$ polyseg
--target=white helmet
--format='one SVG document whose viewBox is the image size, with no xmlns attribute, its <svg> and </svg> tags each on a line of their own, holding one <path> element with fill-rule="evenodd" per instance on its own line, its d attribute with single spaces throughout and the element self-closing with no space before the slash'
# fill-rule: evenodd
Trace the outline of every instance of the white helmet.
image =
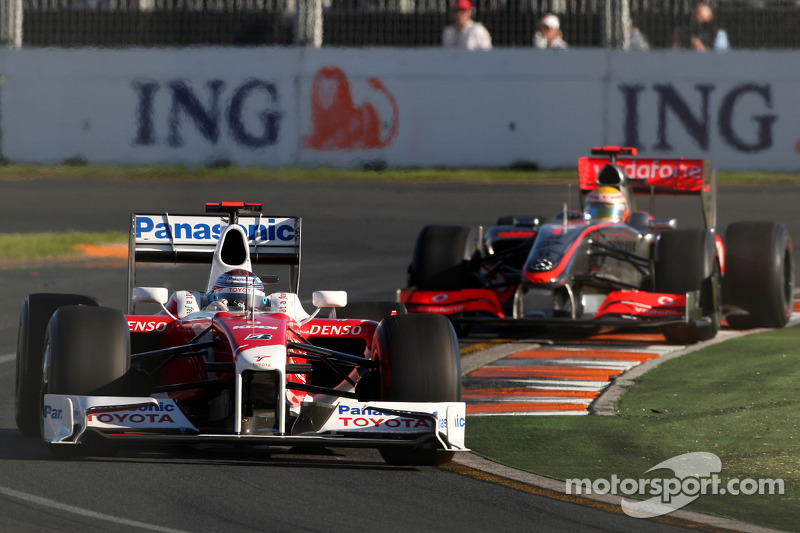
<svg viewBox="0 0 800 533">
<path fill-rule="evenodd" d="M 218 277 L 210 291 L 206 295 L 209 302 L 220 302 L 225 304 L 229 307 L 237 307 L 246 309 L 267 307 L 268 301 L 262 281 L 253 273 L 243 269 L 234 269 L 226 272 Z"/>
</svg>

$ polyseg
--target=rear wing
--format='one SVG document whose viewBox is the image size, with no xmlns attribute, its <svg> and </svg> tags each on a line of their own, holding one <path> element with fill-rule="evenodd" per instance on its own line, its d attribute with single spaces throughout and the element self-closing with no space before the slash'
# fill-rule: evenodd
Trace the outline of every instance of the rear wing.
<svg viewBox="0 0 800 533">
<path fill-rule="evenodd" d="M 579 182 L 582 196 L 599 186 L 615 180 L 614 174 L 620 174 L 619 180 L 627 191 L 632 194 L 648 194 L 651 198 L 651 212 L 655 195 L 685 195 L 700 196 L 706 227 L 712 231 L 716 226 L 716 172 L 709 172 L 709 161 L 705 159 L 695 159 L 679 158 L 671 159 L 649 158 L 634 158 L 637 153 L 636 148 L 608 147 L 592 148 L 592 155 L 597 157 L 581 157 L 578 161 Z"/>
<path fill-rule="evenodd" d="M 684 194 L 699 195 L 704 189 L 709 187 L 709 180 L 708 161 L 703 159 L 684 159 L 627 158 L 621 157 L 616 160 L 616 165 L 624 171 L 626 180 L 626 185 L 633 193 L 646 194 Z M 581 191 L 591 191 L 598 186 L 598 176 L 605 166 L 609 164 L 609 157 L 580 157 L 578 163 L 578 169 Z"/>
<path fill-rule="evenodd" d="M 132 214 L 129 248 L 130 257 L 141 262 L 198 263 L 210 262 L 221 234 L 229 224 L 228 217 L 214 214 L 196 215 L 159 214 Z M 244 228 L 248 236 L 251 261 L 255 264 L 277 264 L 292 265 L 299 264 L 300 255 L 301 217 L 251 216 L 239 214 L 237 223 Z"/>
<path fill-rule="evenodd" d="M 249 259 L 252 264 L 287 265 L 291 267 L 291 282 L 294 292 L 298 289 L 301 248 L 301 217 L 269 216 L 239 207 L 232 213 L 227 209 L 215 209 L 207 207 L 207 213 L 186 215 L 165 213 L 157 214 L 132 214 L 129 241 L 129 289 L 135 285 L 135 266 L 137 262 L 164 263 L 207 263 L 211 266 L 217 244 L 226 227 L 232 223 L 240 225 L 248 237 Z"/>
</svg>

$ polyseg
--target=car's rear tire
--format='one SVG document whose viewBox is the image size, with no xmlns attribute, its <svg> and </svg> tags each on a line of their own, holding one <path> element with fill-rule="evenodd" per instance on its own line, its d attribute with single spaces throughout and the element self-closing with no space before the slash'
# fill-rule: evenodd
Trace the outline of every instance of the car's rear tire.
<svg viewBox="0 0 800 533">
<path fill-rule="evenodd" d="M 716 258 L 716 244 L 712 233 L 702 229 L 688 229 L 663 232 L 657 244 L 657 259 L 655 263 L 655 291 L 660 293 L 681 294 L 691 291 L 700 291 L 700 305 L 707 323 L 700 325 L 694 323 L 686 324 L 674 324 L 661 327 L 661 332 L 670 343 L 683 344 L 692 344 L 713 338 L 719 332 L 721 313 L 719 268 Z"/>
<path fill-rule="evenodd" d="M 383 301 L 366 301 L 362 302 L 348 302 L 345 307 L 337 308 L 332 308 L 331 318 L 344 319 L 359 319 L 379 321 L 386 317 L 397 315 L 407 314 L 407 310 L 405 306 L 399 302 Z"/>
<path fill-rule="evenodd" d="M 469 227 L 440 225 L 430 225 L 423 228 L 418 237 L 409 271 L 408 285 L 421 290 L 457 290 L 475 285 L 471 275 L 470 263 L 477 249 L 478 241 L 476 232 Z"/>
<path fill-rule="evenodd" d="M 762 327 L 778 328 L 786 325 L 791 315 L 794 295 L 794 273 L 791 236 L 784 225 L 774 222 L 748 222 L 732 222 L 726 233 L 726 270 L 724 278 L 724 304 L 735 310 L 725 317 L 730 326 L 739 329 Z"/>
<path fill-rule="evenodd" d="M 461 400 L 460 359 L 457 339 L 451 323 L 441 315 L 409 314 L 389 317 L 382 321 L 376 331 L 373 351 L 380 364 L 381 399 L 385 401 L 412 402 L 455 402 Z M 384 448 L 379 451 L 387 463 L 395 465 L 439 465 L 451 460 L 454 453 L 442 450 L 431 444 L 424 447 L 412 449 L 404 448 Z"/>
<path fill-rule="evenodd" d="M 15 404 L 15 415 L 17 427 L 25 436 L 40 436 L 40 421 L 41 417 L 40 404 L 43 359 L 46 333 L 49 320 L 58 308 L 68 305 L 98 306 L 96 300 L 86 296 L 74 294 L 36 293 L 28 296 L 23 303 L 20 315 L 16 359 Z"/>
<path fill-rule="evenodd" d="M 44 379 L 41 393 L 79 395 L 125 396 L 128 391 L 126 375 L 130 367 L 130 338 L 126 318 L 120 311 L 105 307 L 66 306 L 58 309 L 49 323 L 45 345 Z M 105 446 L 98 440 L 86 439 L 86 434 L 77 445 L 52 444 L 48 447 L 56 454 L 81 455 L 108 454 L 114 451 L 112 447 Z"/>
</svg>

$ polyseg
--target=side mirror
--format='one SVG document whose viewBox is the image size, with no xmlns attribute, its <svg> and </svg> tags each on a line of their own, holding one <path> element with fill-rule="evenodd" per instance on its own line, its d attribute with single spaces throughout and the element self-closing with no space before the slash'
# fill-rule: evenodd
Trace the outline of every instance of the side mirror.
<svg viewBox="0 0 800 533">
<path fill-rule="evenodd" d="M 132 291 L 132 301 L 135 303 L 150 303 L 162 305 L 166 304 L 169 299 L 169 292 L 167 288 L 157 287 L 134 287 Z"/>
<path fill-rule="evenodd" d="M 345 307 L 347 304 L 347 293 L 344 291 L 314 291 L 312 297 L 312 302 L 315 307 L 320 308 Z"/>
</svg>

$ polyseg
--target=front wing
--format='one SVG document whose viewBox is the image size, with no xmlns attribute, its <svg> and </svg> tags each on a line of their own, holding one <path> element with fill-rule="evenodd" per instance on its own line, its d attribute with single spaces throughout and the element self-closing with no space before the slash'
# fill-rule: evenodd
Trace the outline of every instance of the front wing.
<svg viewBox="0 0 800 533">
<path fill-rule="evenodd" d="M 168 398 L 88 396 L 45 394 L 42 416 L 44 441 L 66 446 L 78 444 L 85 433 L 93 432 L 109 439 L 139 443 L 217 443 L 221 444 L 240 443 L 282 446 L 411 447 L 438 442 L 438 448 L 449 451 L 469 451 L 465 446 L 465 402 L 420 403 L 402 402 L 363 402 L 347 399 L 336 399 L 331 403 L 307 402 L 302 405 L 300 414 L 288 434 L 281 434 L 274 430 L 266 430 L 257 434 L 209 433 L 196 428 L 182 412 L 174 401 Z"/>
<path fill-rule="evenodd" d="M 652 327 L 684 323 L 694 323 L 700 325 L 710 319 L 704 316 L 699 304 L 699 291 L 692 291 L 682 295 L 629 290 L 619 290 L 609 293 L 595 314 L 589 318 L 577 318 L 542 315 L 513 318 L 504 314 L 494 293 L 488 289 L 467 289 L 448 291 L 405 289 L 398 292 L 398 300 L 405 305 L 410 313 L 426 313 L 443 314 L 455 323 L 469 324 L 536 326 L 581 328 L 624 328 L 638 325 Z"/>
</svg>

